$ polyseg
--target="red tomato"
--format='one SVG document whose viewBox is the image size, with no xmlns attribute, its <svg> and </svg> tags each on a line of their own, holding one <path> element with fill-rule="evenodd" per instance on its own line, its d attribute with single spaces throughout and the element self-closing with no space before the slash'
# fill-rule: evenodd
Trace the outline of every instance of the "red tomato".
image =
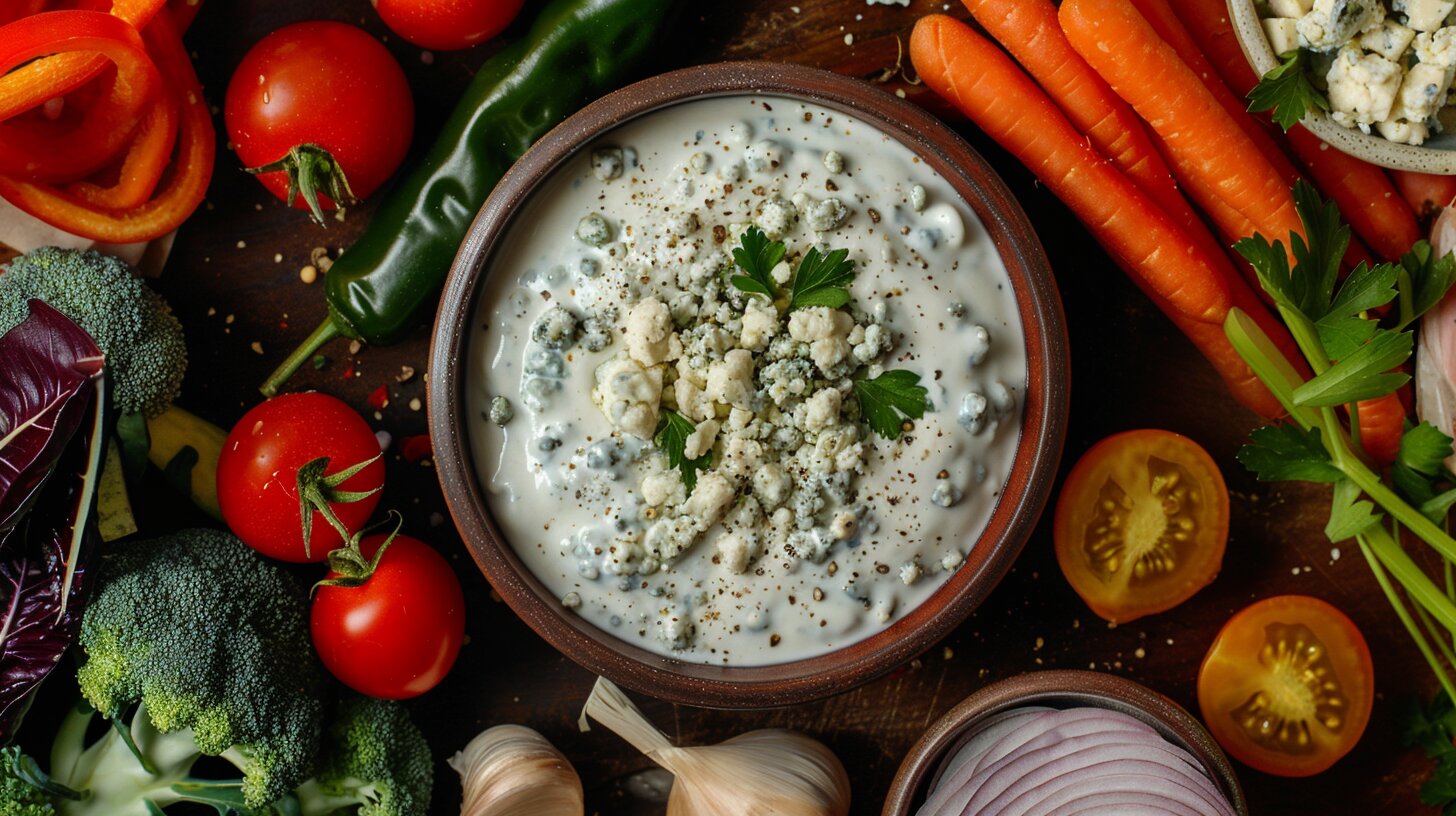
<svg viewBox="0 0 1456 816">
<path fill-rule="evenodd" d="M 245 167 L 258 168 L 284 159 L 292 148 L 309 143 L 327 151 L 343 171 L 354 196 L 362 199 L 382 185 L 402 163 L 411 141 L 414 118 L 413 98 L 402 70 L 384 46 L 362 30 L 341 22 L 317 21 L 284 26 L 263 38 L 245 55 L 233 75 L 226 94 L 224 114 L 229 137 Z M 287 200 L 289 174 L 279 171 L 259 174 L 258 179 L 280 199 Z M 335 206 L 326 194 L 319 199 L 325 210 Z M 329 190 L 327 178 L 319 180 L 320 190 Z M 300 195 L 294 206 L 308 208 Z"/>
<path fill-rule="evenodd" d="M 467 48 L 494 37 L 504 30 L 521 10 L 524 0 L 375 0 L 376 9 L 387 26 L 407 41 L 423 48 L 445 51 Z"/>
<path fill-rule="evenodd" d="M 322 457 L 330 459 L 325 474 L 334 474 L 365 461 L 375 460 L 336 488 L 340 491 L 376 492 L 360 501 L 328 504 L 351 533 L 362 528 L 378 506 L 385 470 L 378 441 L 368 424 L 350 407 L 338 399 L 319 393 L 284 394 L 263 402 L 245 414 L 228 435 L 219 458 L 217 476 L 219 502 L 224 520 L 239 538 L 263 555 L 294 562 L 324 561 L 329 551 L 344 544 L 342 538 L 316 509 L 313 513 L 310 546 L 307 555 L 303 543 L 297 472 L 301 465 Z"/>
<path fill-rule="evenodd" d="M 464 635 L 464 595 L 453 569 L 439 553 L 418 539 L 398 534 L 384 554 L 374 574 L 360 587 L 319 586 L 312 605 L 311 628 L 314 646 L 325 666 L 342 682 L 362 694 L 385 699 L 402 699 L 417 696 L 433 688 L 446 676 L 456 660 Z M 371 559 L 386 536 L 376 534 L 361 541 L 362 555 Z"/>
</svg>

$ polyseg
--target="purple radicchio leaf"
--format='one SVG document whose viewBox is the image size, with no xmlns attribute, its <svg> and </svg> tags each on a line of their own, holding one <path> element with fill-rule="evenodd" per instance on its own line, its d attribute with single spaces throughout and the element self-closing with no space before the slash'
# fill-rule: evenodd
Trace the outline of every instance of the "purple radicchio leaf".
<svg viewBox="0 0 1456 816">
<path fill-rule="evenodd" d="M 80 424 L 93 397 L 95 386 L 103 369 L 104 357 L 91 336 L 64 315 L 40 300 L 30 300 L 31 315 L 0 338 L 0 552 L 5 547 Z"/>
<path fill-rule="evenodd" d="M 48 370 L 69 384 L 0 381 L 0 421 L 11 422 L 3 440 L 21 440 L 46 425 L 55 430 L 70 426 L 61 441 L 44 440 L 44 456 L 31 456 L 32 466 L 43 458 L 49 460 L 48 470 L 37 477 L 23 504 L 13 508 L 10 545 L 0 554 L 0 741 L 9 741 L 36 688 L 58 664 L 76 637 L 88 588 L 88 561 L 97 536 L 94 515 L 96 485 L 100 473 L 105 435 L 105 380 L 88 373 L 94 361 L 99 372 L 100 355 L 91 339 L 62 315 L 39 301 L 31 301 L 32 316 L 0 339 L 0 374 L 18 371 L 42 378 Z M 14 423 L 7 400 L 27 392 L 33 396 L 20 402 L 53 406 L 36 414 L 42 420 L 26 419 Z M 28 354 L 54 355 L 61 362 L 48 368 L 44 363 L 18 364 L 11 356 L 13 335 L 27 327 L 18 346 Z M 10 463 L 7 447 L 0 447 L 0 468 Z"/>
</svg>

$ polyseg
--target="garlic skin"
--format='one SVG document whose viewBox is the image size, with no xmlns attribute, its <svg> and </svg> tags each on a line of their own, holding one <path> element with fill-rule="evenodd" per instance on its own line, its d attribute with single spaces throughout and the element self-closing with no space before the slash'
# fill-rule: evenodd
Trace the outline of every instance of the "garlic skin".
<svg viewBox="0 0 1456 816">
<path fill-rule="evenodd" d="M 447 761 L 461 776 L 463 795 L 461 816 L 584 816 L 584 795 L 579 775 L 560 751 L 535 730 L 517 725 L 500 725 L 488 729 L 475 737 L 464 749 Z"/>
<path fill-rule="evenodd" d="M 1421 318 L 1415 364 L 1415 391 L 1418 417 L 1449 435 L 1456 431 L 1456 289 Z M 1456 249 L 1456 207 L 1445 207 L 1432 225 L 1430 239 L 1437 257 Z M 1448 466 L 1456 468 L 1456 454 L 1446 460 Z"/>
<path fill-rule="evenodd" d="M 588 730 L 587 716 L 622 737 L 675 777 L 666 816 L 847 816 L 850 804 L 850 781 L 840 760 L 825 745 L 801 733 L 776 729 L 754 730 L 713 746 L 677 748 L 651 724 L 617 686 L 604 678 L 599 677 L 580 719 L 581 730 Z"/>
</svg>

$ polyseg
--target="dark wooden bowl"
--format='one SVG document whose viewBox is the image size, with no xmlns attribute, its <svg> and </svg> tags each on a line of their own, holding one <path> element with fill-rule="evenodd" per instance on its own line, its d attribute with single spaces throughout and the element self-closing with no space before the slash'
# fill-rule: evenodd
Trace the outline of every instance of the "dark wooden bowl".
<svg viewBox="0 0 1456 816">
<path fill-rule="evenodd" d="M 976 733 L 979 724 L 991 716 L 1009 709 L 1034 705 L 1056 708 L 1098 707 L 1126 713 L 1154 727 L 1167 740 L 1188 750 L 1200 763 L 1240 816 L 1248 816 L 1248 807 L 1241 788 L 1227 757 L 1201 723 L 1176 703 L 1138 683 L 1116 675 L 1080 670 L 1052 670 L 1019 675 L 991 684 L 975 692 L 931 725 L 902 762 L 886 799 L 881 816 L 909 816 L 923 802 L 945 762 Z"/>
<path fill-rule="evenodd" d="M 517 614 L 564 655 L 626 687 L 678 703 L 716 708 L 750 708 L 788 705 L 825 697 L 870 681 L 926 650 L 966 618 L 1005 575 L 1033 530 L 1047 500 L 1063 446 L 1068 408 L 1069 365 L 1061 304 L 1045 254 L 1025 214 L 994 171 L 969 145 L 929 114 L 862 81 L 811 68 L 744 61 L 691 68 L 651 78 L 604 97 L 568 119 L 533 146 L 503 178 L 481 210 L 458 253 L 445 288 L 434 331 L 430 361 L 429 416 L 438 473 L 453 519 L 485 576 Z M 960 567 L 930 599 L 884 630 L 853 645 L 816 658 L 762 667 L 724 667 L 678 661 L 620 640 L 570 612 L 522 564 L 490 516 L 475 468 L 467 435 L 474 418 L 467 415 L 464 364 L 477 301 L 493 253 L 526 199 L 563 161 L 615 126 L 657 109 L 698 98 L 748 93 L 770 94 L 809 101 L 857 117 L 904 143 L 956 189 L 983 223 L 1009 271 L 1026 337 L 1028 376 L 1023 425 L 1011 473 L 986 528 Z"/>
</svg>

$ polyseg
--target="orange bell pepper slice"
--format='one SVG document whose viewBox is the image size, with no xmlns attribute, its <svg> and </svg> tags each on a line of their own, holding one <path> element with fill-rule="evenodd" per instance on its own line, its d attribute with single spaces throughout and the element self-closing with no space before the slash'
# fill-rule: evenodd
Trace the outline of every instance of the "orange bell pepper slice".
<svg viewBox="0 0 1456 816">
<path fill-rule="evenodd" d="M 61 229 L 97 241 L 124 243 L 147 241 L 169 233 L 182 224 L 203 201 L 215 162 L 216 138 L 210 113 L 200 84 L 176 27 L 169 15 L 158 15 L 143 33 L 160 72 L 166 76 L 179 105 L 180 119 L 177 154 L 169 175 L 153 198 L 141 206 L 123 210 L 104 209 L 91 206 L 74 195 L 49 185 L 33 183 L 0 175 L 0 195 L 22 210 Z"/>
<path fill-rule="evenodd" d="M 0 76 L 0 120 L 7 119 L 72 91 L 98 76 L 108 63 L 107 58 L 93 53 L 66 53 L 39 59 Z M 141 30 L 165 4 L 168 0 L 115 0 L 110 5 L 110 14 Z M 20 0 L 26 13 L 0 20 L 4 22 L 38 14 L 44 6 L 44 0 Z"/>
<path fill-rule="evenodd" d="M 0 122 L 0 172 L 33 181 L 72 181 L 81 179 L 109 163 L 124 150 L 162 83 L 136 29 L 121 19 L 102 12 L 74 10 L 43 12 L 0 27 L 0 72 L 37 58 L 56 53 L 99 52 L 116 65 L 116 72 L 107 92 L 88 107 L 78 123 L 65 125 L 47 121 Z"/>
</svg>

